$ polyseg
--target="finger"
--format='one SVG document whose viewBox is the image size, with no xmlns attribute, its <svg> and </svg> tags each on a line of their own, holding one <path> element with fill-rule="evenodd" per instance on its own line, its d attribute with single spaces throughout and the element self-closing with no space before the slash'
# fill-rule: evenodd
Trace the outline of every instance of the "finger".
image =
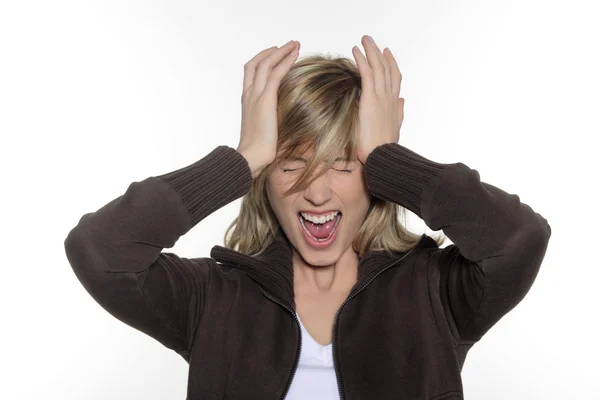
<svg viewBox="0 0 600 400">
<path fill-rule="evenodd" d="M 377 54 L 378 58 L 383 66 L 384 72 L 385 89 L 385 93 L 390 96 L 392 95 L 392 91 L 391 74 L 390 67 L 385 57 L 380 49 L 373 39 L 372 44 L 376 51 L 374 52 Z"/>
<path fill-rule="evenodd" d="M 254 80 L 256 66 L 258 62 L 266 57 L 278 48 L 277 46 L 273 46 L 260 52 L 256 55 L 244 65 L 244 69 L 243 90 L 246 91 L 248 90 Z"/>
<path fill-rule="evenodd" d="M 384 60 L 386 67 L 386 88 L 387 92 L 391 97 L 396 98 L 394 95 L 393 87 L 392 70 L 390 63 L 390 62 L 385 54 L 389 52 L 389 48 L 385 47 L 382 53 L 382 57 Z"/>
<path fill-rule="evenodd" d="M 373 72 L 370 67 L 368 61 L 358 47 L 359 46 L 353 46 L 352 51 L 353 55 L 356 61 L 357 67 L 358 67 L 361 79 L 361 98 L 364 93 L 369 92 L 374 92 Z"/>
<path fill-rule="evenodd" d="M 296 47 L 275 67 L 269 75 L 265 89 L 263 93 L 271 95 L 276 95 L 282 79 L 287 73 L 296 61 L 299 54 L 299 49 L 300 48 Z"/>
<path fill-rule="evenodd" d="M 367 35 L 363 35 L 362 41 L 367 57 L 370 66 L 373 72 L 374 86 L 376 93 L 384 95 L 386 92 L 386 68 L 388 68 L 381 52 L 375 43 L 374 40 Z"/>
<path fill-rule="evenodd" d="M 267 80 L 273 68 L 296 48 L 298 47 L 298 42 L 292 40 L 287 43 L 276 51 L 271 54 L 257 63 L 256 72 L 252 86 L 252 96 L 259 96 L 264 92 Z"/>
<path fill-rule="evenodd" d="M 390 67 L 392 83 L 392 91 L 394 98 L 398 98 L 400 93 L 401 83 L 402 79 L 402 75 L 395 58 L 389 48 L 384 49 L 384 55 L 386 58 Z"/>
</svg>

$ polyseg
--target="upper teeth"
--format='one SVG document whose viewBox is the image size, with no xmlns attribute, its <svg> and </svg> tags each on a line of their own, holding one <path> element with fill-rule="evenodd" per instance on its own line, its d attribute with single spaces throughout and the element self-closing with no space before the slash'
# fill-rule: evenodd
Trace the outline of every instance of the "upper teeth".
<svg viewBox="0 0 600 400">
<path fill-rule="evenodd" d="M 315 216 L 305 213 L 301 213 L 302 216 L 306 219 L 314 223 L 317 223 L 322 224 L 326 222 L 335 218 L 339 212 L 340 211 L 335 211 L 327 215 Z"/>
</svg>

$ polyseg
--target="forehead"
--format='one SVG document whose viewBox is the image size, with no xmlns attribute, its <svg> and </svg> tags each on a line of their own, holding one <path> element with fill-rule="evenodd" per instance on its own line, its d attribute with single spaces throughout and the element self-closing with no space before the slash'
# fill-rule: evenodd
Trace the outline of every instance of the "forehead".
<svg viewBox="0 0 600 400">
<path fill-rule="evenodd" d="M 307 150 L 303 151 L 299 148 L 295 148 L 287 157 L 286 160 L 295 161 L 299 161 L 306 162 L 314 157 L 314 149 L 310 148 Z M 348 158 L 343 151 L 337 154 L 338 157 L 334 161 L 348 161 Z"/>
</svg>

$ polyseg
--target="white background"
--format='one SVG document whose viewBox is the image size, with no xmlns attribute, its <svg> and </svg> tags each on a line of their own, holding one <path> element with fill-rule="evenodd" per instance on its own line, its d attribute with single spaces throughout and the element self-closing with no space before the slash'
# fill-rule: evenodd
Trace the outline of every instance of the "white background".
<svg viewBox="0 0 600 400">
<path fill-rule="evenodd" d="M 400 143 L 433 160 L 445 163 L 460 161 L 479 171 L 483 180 L 517 195 L 550 222 L 553 234 L 540 272 L 527 297 L 470 350 L 462 373 L 466 400 L 600 399 L 598 296 L 600 279 L 597 234 L 598 221 L 599 47 L 598 9 L 591 2 L 526 0 L 512 1 L 251 1 L 61 1 L 4 1 L 0 7 L 0 114 L 2 190 L 1 336 L 0 399 L 185 399 L 188 366 L 182 358 L 153 339 L 116 320 L 95 303 L 76 278 L 66 258 L 63 241 L 84 213 L 94 211 L 124 192 L 130 183 L 189 165 L 222 143 L 237 148 L 240 126 L 243 65 L 262 49 L 296 39 L 302 43 L 300 56 L 327 52 L 352 58 L 351 49 L 365 33 L 373 36 L 381 48 L 391 47 L 403 74 L 401 96 L 407 99 Z M 178 241 L 172 251 L 186 257 L 207 256 L 240 208 L 238 199 L 207 218 Z M 416 232 L 432 232 L 411 212 L 409 228 Z"/>
</svg>

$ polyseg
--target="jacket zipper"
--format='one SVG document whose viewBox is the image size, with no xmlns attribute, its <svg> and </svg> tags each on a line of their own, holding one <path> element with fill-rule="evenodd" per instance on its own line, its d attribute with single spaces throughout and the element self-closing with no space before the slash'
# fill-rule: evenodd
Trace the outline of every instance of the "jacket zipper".
<svg viewBox="0 0 600 400">
<path fill-rule="evenodd" d="M 289 377 L 281 400 L 284 400 L 288 392 L 298 367 L 299 359 L 302 347 L 302 334 L 300 324 L 295 312 L 292 309 L 285 305 L 274 297 L 269 294 L 261 287 L 260 288 L 261 292 L 267 297 L 271 300 L 280 305 L 286 309 L 291 313 L 295 320 L 297 325 L 300 339 L 291 376 Z"/>
<path fill-rule="evenodd" d="M 414 251 L 414 247 L 410 251 L 399 259 L 394 261 L 380 271 L 345 300 L 340 307 L 337 312 L 334 321 L 332 347 L 333 352 L 334 368 L 335 373 L 338 387 L 339 396 L 340 400 L 342 400 L 345 398 L 343 390 L 342 382 L 340 377 L 339 368 L 339 361 L 337 357 L 337 347 L 336 343 L 337 335 L 337 326 L 338 318 L 343 307 L 348 301 L 354 297 L 368 286 L 375 278 L 388 269 L 405 258 Z"/>
</svg>

